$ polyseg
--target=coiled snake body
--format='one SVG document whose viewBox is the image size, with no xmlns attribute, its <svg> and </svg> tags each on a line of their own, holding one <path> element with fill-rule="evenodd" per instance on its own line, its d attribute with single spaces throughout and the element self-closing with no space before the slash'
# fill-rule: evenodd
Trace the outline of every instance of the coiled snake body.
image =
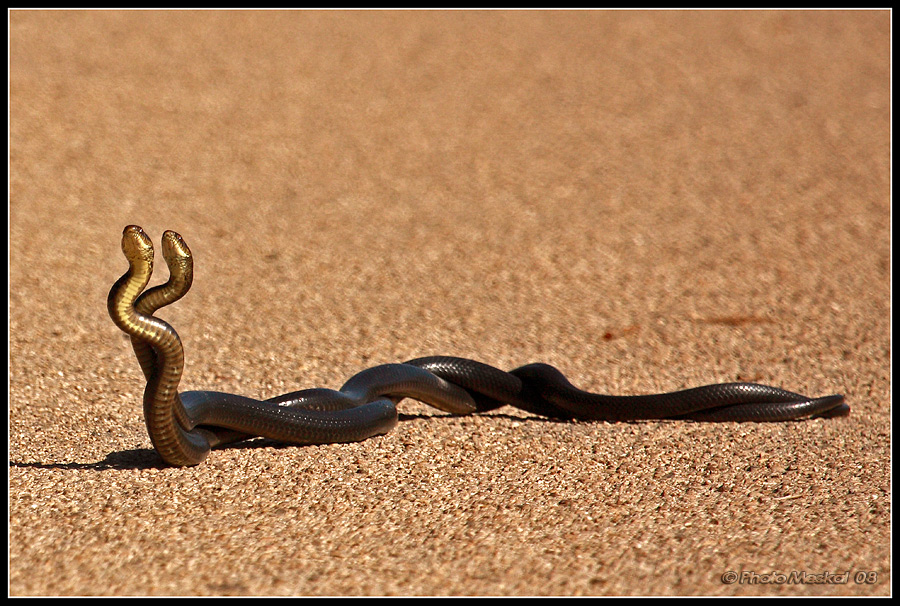
<svg viewBox="0 0 900 606">
<path fill-rule="evenodd" d="M 557 369 L 546 364 L 531 364 L 506 372 L 476 361 L 448 356 L 421 357 L 401 364 L 386 364 L 367 369 L 350 378 L 339 391 L 314 387 L 261 401 L 231 394 L 207 391 L 177 392 L 185 361 L 180 337 L 170 325 L 152 315 L 160 308 L 181 299 L 192 285 L 193 258 L 184 240 L 172 230 L 164 233 L 161 248 L 171 276 L 165 284 L 145 291 L 153 269 L 153 243 L 140 227 L 131 225 L 123 231 L 122 247 L 130 268 L 113 286 L 108 296 L 108 310 L 115 324 L 131 337 L 133 349 L 147 380 L 143 401 L 145 419 L 152 444 L 167 464 L 178 466 L 201 464 L 212 447 L 256 436 L 294 444 L 308 444 L 357 441 L 387 432 L 397 424 L 397 402 L 406 397 L 417 399 L 449 413 L 464 414 L 487 411 L 508 404 L 535 414 L 562 419 L 621 421 L 673 418 L 706 421 L 784 421 L 816 416 L 846 415 L 850 410 L 840 394 L 813 399 L 781 389 L 750 383 L 730 383 L 706 386 L 665 394 L 634 396 L 612 396 L 588 393 L 573 386 Z"/>
</svg>

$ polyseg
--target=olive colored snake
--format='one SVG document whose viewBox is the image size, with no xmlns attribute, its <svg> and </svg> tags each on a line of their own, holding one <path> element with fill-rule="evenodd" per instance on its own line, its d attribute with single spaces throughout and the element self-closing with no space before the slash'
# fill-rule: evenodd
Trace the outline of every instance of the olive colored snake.
<svg viewBox="0 0 900 606">
<path fill-rule="evenodd" d="M 507 404 L 535 414 L 562 419 L 625 421 L 670 418 L 703 421 L 785 421 L 817 416 L 828 417 L 850 413 L 842 395 L 811 398 L 761 384 L 733 383 L 711 385 L 664 394 L 632 396 L 597 395 L 577 389 L 554 367 L 544 364 L 531 364 L 506 372 L 473 360 L 444 356 L 418 358 L 401 364 L 383 364 L 353 375 L 339 391 L 317 388 L 298 391 L 262 401 L 230 394 L 207 391 L 177 392 L 185 363 L 181 338 L 169 324 L 153 316 L 158 309 L 185 296 L 193 281 L 193 259 L 189 249 L 180 235 L 167 230 L 162 237 L 162 252 L 170 273 L 167 283 L 144 291 L 152 274 L 154 250 L 150 239 L 139 226 L 125 227 L 121 246 L 130 267 L 114 285 L 108 296 L 108 311 L 115 324 L 128 335 L 147 382 L 143 400 L 144 416 L 152 444 L 166 463 L 176 466 L 201 464 L 212 447 L 256 436 L 294 444 L 309 444 L 357 441 L 388 432 L 398 421 L 396 405 L 402 398 L 413 398 L 455 415 L 491 410 Z"/>
</svg>

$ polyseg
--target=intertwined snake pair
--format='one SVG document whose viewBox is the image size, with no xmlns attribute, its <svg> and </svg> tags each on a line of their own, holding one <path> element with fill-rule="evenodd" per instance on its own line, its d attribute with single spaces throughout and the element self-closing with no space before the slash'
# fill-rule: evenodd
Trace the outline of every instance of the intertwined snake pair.
<svg viewBox="0 0 900 606">
<path fill-rule="evenodd" d="M 507 404 L 535 414 L 562 419 L 621 421 L 672 418 L 705 421 L 785 421 L 808 417 L 845 415 L 850 411 L 841 395 L 811 398 L 764 385 L 741 383 L 711 385 L 665 394 L 634 396 L 613 396 L 588 393 L 574 387 L 557 369 L 545 364 L 531 364 L 506 372 L 473 360 L 443 356 L 423 357 L 400 364 L 385 364 L 362 371 L 348 380 L 339 391 L 318 388 L 299 391 L 261 401 L 221 392 L 177 392 L 185 361 L 180 337 L 170 325 L 154 316 L 155 311 L 184 297 L 193 282 L 193 255 L 180 235 L 170 230 L 163 233 L 162 250 L 170 275 L 166 283 L 143 292 L 152 274 L 154 250 L 150 239 L 139 226 L 127 226 L 123 232 L 122 247 L 130 269 L 113 285 L 108 298 L 108 310 L 115 324 L 128 335 L 147 382 L 143 400 L 145 420 L 152 443 L 166 463 L 177 466 L 196 465 L 204 460 L 212 447 L 256 436 L 297 444 L 308 444 L 357 441 L 389 431 L 398 422 L 397 403 L 408 396 L 455 415 L 491 410 Z"/>
</svg>

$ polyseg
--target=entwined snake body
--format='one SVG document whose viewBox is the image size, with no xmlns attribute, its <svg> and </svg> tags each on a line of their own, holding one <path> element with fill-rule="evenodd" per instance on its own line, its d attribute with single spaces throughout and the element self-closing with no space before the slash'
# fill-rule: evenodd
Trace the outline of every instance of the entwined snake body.
<svg viewBox="0 0 900 606">
<path fill-rule="evenodd" d="M 131 337 L 133 348 L 147 381 L 143 402 L 145 420 L 152 443 L 165 462 L 174 466 L 197 465 L 205 459 L 212 447 L 256 436 L 297 444 L 309 444 L 356 441 L 387 432 L 398 423 L 397 403 L 408 396 L 455 415 L 491 410 L 507 404 L 535 414 L 563 419 L 622 421 L 672 418 L 702 421 L 783 421 L 815 416 L 838 416 L 850 412 L 841 395 L 811 398 L 773 387 L 748 383 L 730 383 L 705 386 L 671 393 L 636 396 L 612 396 L 589 393 L 575 388 L 557 369 L 546 364 L 531 364 L 506 372 L 473 360 L 446 356 L 420 357 L 401 364 L 386 364 L 367 369 L 350 378 L 339 391 L 318 388 L 299 391 L 261 401 L 231 394 L 207 391 L 177 392 L 185 361 L 180 338 L 172 327 L 152 314 L 184 296 L 192 284 L 193 270 L 191 251 L 178 233 L 165 231 L 161 248 L 170 273 L 167 283 L 145 291 L 153 269 L 153 245 L 140 226 L 127 226 L 123 232 L 122 247 L 130 269 L 113 285 L 108 298 L 108 310 L 115 324 Z"/>
</svg>

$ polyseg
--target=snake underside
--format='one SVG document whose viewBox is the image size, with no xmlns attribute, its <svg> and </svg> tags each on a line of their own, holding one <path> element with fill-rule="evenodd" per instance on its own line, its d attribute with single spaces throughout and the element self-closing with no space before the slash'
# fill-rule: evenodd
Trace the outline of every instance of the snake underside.
<svg viewBox="0 0 900 606">
<path fill-rule="evenodd" d="M 153 445 L 166 463 L 177 466 L 196 465 L 204 460 L 212 447 L 252 437 L 264 437 L 287 443 L 308 444 L 357 441 L 388 432 L 398 422 L 397 403 L 404 398 L 414 398 L 451 414 L 471 414 L 510 405 L 534 414 L 561 419 L 628 421 L 655 419 L 684 419 L 698 421 L 783 421 L 849 414 L 849 408 L 841 395 L 812 398 L 773 387 L 749 383 L 716 384 L 663 394 L 631 396 L 614 396 L 589 393 L 576 388 L 557 369 L 546 364 L 529 364 L 506 372 L 475 360 L 445 356 L 422 357 L 399 364 L 386 364 L 367 369 L 352 377 L 338 390 L 318 388 L 302 390 L 261 401 L 231 394 L 208 391 L 177 392 L 184 365 L 183 347 L 175 329 L 152 314 L 186 295 L 193 281 L 193 257 L 183 238 L 173 231 L 164 232 L 161 248 L 171 276 L 165 284 L 145 291 L 153 269 L 153 245 L 141 228 L 131 225 L 123 231 L 122 247 L 130 268 L 113 286 L 108 296 L 108 310 L 115 324 L 131 337 L 133 349 L 148 383 L 143 398 L 145 419 Z"/>
</svg>

